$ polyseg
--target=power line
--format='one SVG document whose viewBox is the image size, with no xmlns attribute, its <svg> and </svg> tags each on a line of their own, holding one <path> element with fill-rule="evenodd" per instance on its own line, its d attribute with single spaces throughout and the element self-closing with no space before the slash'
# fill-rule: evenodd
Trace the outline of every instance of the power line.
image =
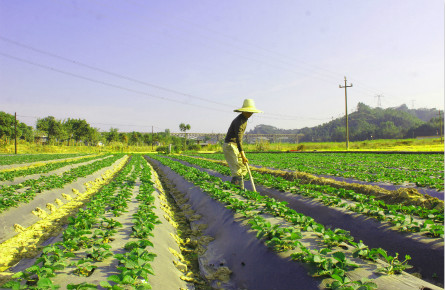
<svg viewBox="0 0 445 290">
<path fill-rule="evenodd" d="M 287 60 L 295 61 L 300 64 L 300 68 L 314 72 L 320 76 L 327 77 L 331 83 L 342 74 L 316 65 L 310 64 L 306 62 L 284 54 L 244 40 L 241 40 L 235 37 L 214 29 L 211 29 L 207 26 L 201 25 L 182 18 L 163 14 L 169 18 L 173 18 L 193 26 L 210 33 L 211 37 L 206 36 L 207 39 L 215 39 L 220 43 L 233 45 L 232 43 L 224 42 L 213 36 L 218 35 L 235 42 L 255 48 L 279 57 L 283 57 Z M 380 91 L 364 85 L 361 81 L 355 80 L 356 89 L 370 94 L 374 94 Z M 226 51 L 228 53 L 247 59 L 267 64 L 266 62 L 257 60 L 247 57 L 242 56 Z M 278 61 L 291 67 L 295 67 L 295 64 L 280 59 Z M 289 69 L 273 65 L 275 67 L 284 69 L 295 73 L 302 74 Z M 173 25 L 173 29 L 177 28 L 184 29 L 184 26 Z M 130 1 L 135 5 L 141 7 L 140 3 Z M 157 24 L 161 23 L 164 18 L 156 20 Z M 316 78 L 326 82 L 326 80 L 320 77 L 314 77 Z M 164 20 L 163 26 L 172 27 L 172 25 L 166 25 Z M 208 41 L 204 45 L 208 46 Z M 301 67 L 301 65 L 305 66 L 307 67 Z M 320 73 L 322 70 L 324 74 Z M 137 10 L 141 12 L 141 9 Z M 220 46 L 218 46 L 219 50 Z"/>
<path fill-rule="evenodd" d="M 106 123 L 88 122 L 89 124 L 94 125 L 102 125 L 113 126 L 117 126 L 136 127 L 143 127 L 152 128 L 152 127 L 157 129 L 164 130 L 164 128 L 159 127 L 151 125 L 147 125 L 131 124 L 122 124 L 110 123 Z M 38 116 L 33 116 L 17 115 L 17 117 L 26 118 L 31 118 L 38 119 L 43 118 Z"/>
<path fill-rule="evenodd" d="M 116 77 L 130 81 L 147 86 L 152 87 L 184 96 L 197 99 L 208 102 L 229 107 L 231 107 L 230 105 L 226 104 L 195 96 L 174 90 L 166 88 L 156 85 L 143 81 L 132 78 L 124 75 L 109 71 L 96 67 L 74 60 L 58 55 L 27 45 L 23 44 L 0 35 L 0 40 L 37 52 L 43 54 L 65 61 L 87 68 L 96 71 Z"/>
<path fill-rule="evenodd" d="M 170 92 L 184 96 L 220 105 L 227 107 L 234 107 L 231 105 L 214 101 L 200 97 L 195 96 L 174 90 L 166 88 L 133 78 L 124 75 L 109 71 L 84 63 L 46 51 L 27 45 L 21 43 L 2 36 L 0 34 L 0 40 L 24 48 L 55 58 L 78 65 L 83 67 L 109 75 L 119 78 L 127 80 L 140 84 Z M 44 65 L 33 63 L 33 62 L 9 55 L 3 54 L 4 56 L 8 57 L 34 65 L 38 66 L 55 71 L 73 76 L 82 78 L 91 81 L 98 82 L 102 84 L 111 85 L 102 81 L 95 80 L 51 67 Z M 330 118 L 307 118 L 296 116 L 287 115 L 270 113 L 265 113 L 266 117 L 264 118 L 277 119 L 296 119 L 325 120 Z M 163 97 L 161 97 L 150 94 L 150 96 L 159 98 L 169 100 L 183 104 L 188 104 L 186 103 L 173 100 Z M 115 85 L 112 85 L 113 87 L 117 87 L 135 92 L 134 90 Z M 277 117 L 267 117 L 267 115 L 275 116 Z"/>
<path fill-rule="evenodd" d="M 240 40 L 232 36 L 220 32 L 216 30 L 210 29 L 206 26 L 202 26 L 184 19 L 163 14 L 166 16 L 161 19 L 156 19 L 150 18 L 156 22 L 156 25 L 160 25 L 175 30 L 188 31 L 184 27 L 176 24 L 166 23 L 164 19 L 171 18 L 177 19 L 185 23 L 190 24 L 201 29 L 202 30 L 210 32 L 211 37 L 202 34 L 198 37 L 213 40 L 215 40 L 227 46 L 227 44 L 240 51 L 239 46 L 236 46 L 232 43 L 223 41 L 213 36 L 219 35 L 242 44 L 250 46 L 264 51 L 270 54 L 270 53 L 304 64 L 310 68 L 299 67 L 304 70 L 310 70 L 318 75 L 312 75 L 313 78 L 333 84 L 335 79 L 337 79 L 340 74 L 324 68 L 317 66 L 308 63 L 286 55 L 260 46 L 255 44 Z M 277 61 L 292 68 L 290 68 L 277 65 L 276 60 L 272 63 L 265 61 L 262 55 L 261 59 L 251 58 L 252 54 L 250 51 L 247 56 L 222 49 L 221 45 L 217 45 L 213 47 L 210 46 L 208 41 L 204 41 L 199 45 L 215 49 L 223 50 L 224 52 L 241 58 L 270 66 L 276 68 L 289 71 L 296 74 L 307 76 L 309 74 L 296 71 L 294 69 L 296 65 L 280 59 Z M 171 36 L 163 30 L 163 35 L 175 39 L 181 39 L 186 42 L 190 43 L 190 38 L 182 38 L 177 36 Z M 375 90 L 364 89 L 360 87 L 360 83 L 357 89 L 370 94 L 370 93 L 375 94 Z M 141 8 L 147 8 L 132 0 L 133 5 L 139 6 L 137 12 L 143 11 Z M 320 69 L 331 74 L 331 75 L 325 74 L 321 74 Z M 145 26 L 146 29 L 153 29 L 153 26 Z M 147 15 L 143 14 L 144 19 L 150 19 Z M 117 8 L 111 6 L 107 6 L 115 10 L 117 10 Z M 254 53 L 258 53 L 257 51 L 253 51 Z M 245 53 L 247 51 L 241 51 Z"/>
<path fill-rule="evenodd" d="M 0 51 L 0 55 L 18 61 L 49 70 L 63 74 L 92 82 L 119 89 L 134 93 L 136 94 L 143 95 L 163 100 L 191 106 L 203 108 L 216 111 L 225 112 L 227 111 L 224 111 L 194 104 L 190 104 L 185 102 L 180 101 L 171 99 L 166 97 L 163 97 L 140 91 L 132 89 L 118 85 L 112 84 L 104 81 L 98 80 L 88 77 L 58 69 L 45 65 L 37 63 L 24 59 L 1 52 Z"/>
</svg>

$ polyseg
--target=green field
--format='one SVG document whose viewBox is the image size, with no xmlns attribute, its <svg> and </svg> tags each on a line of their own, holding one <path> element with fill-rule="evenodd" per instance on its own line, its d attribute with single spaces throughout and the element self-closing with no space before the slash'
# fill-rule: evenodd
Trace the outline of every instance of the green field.
<svg viewBox="0 0 445 290">
<path fill-rule="evenodd" d="M 110 145 L 101 147 L 97 146 L 77 146 L 55 145 L 43 145 L 19 141 L 17 145 L 17 150 L 18 154 L 48 153 L 92 153 L 107 152 L 138 153 L 152 152 L 156 151 L 157 146 L 130 146 L 123 143 L 117 142 Z M 376 140 L 353 142 L 349 142 L 349 151 L 439 151 L 444 152 L 444 144 L 439 137 L 435 139 L 408 139 L 386 140 Z M 281 143 L 258 142 L 254 144 L 244 144 L 245 151 L 261 151 L 265 152 L 270 151 L 346 151 L 345 142 L 303 143 L 297 144 Z M 0 154 L 15 154 L 15 146 L 13 142 L 0 144 Z M 201 151 L 210 152 L 221 151 L 221 147 L 219 143 L 202 147 Z"/>
<path fill-rule="evenodd" d="M 4 156 L 0 165 L 0 219 L 3 225 L 0 231 L 0 287 L 12 289 L 151 289 L 180 289 L 190 282 L 195 289 L 229 289 L 228 283 L 239 283 L 237 277 L 250 280 L 247 289 L 268 289 L 304 283 L 304 289 L 399 289 L 440 288 L 443 284 L 443 200 L 419 193 L 413 185 L 443 190 L 443 154 L 393 154 L 326 152 L 249 152 L 248 156 L 257 190 L 252 190 L 247 180 L 245 191 L 230 183 L 230 172 L 221 153 L 194 153 L 194 157 L 181 154 L 131 154 L 123 153 L 83 154 L 26 154 Z M 328 175 L 402 185 L 400 189 L 388 190 L 375 186 L 367 187 L 354 182 L 337 182 L 317 175 Z M 255 265 L 268 265 L 274 275 L 266 279 Z"/>
</svg>

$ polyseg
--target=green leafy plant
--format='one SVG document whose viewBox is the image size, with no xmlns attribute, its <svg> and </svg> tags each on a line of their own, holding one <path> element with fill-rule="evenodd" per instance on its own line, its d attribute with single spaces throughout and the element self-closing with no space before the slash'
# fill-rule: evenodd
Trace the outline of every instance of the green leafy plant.
<svg viewBox="0 0 445 290">
<path fill-rule="evenodd" d="M 94 261 L 90 258 L 86 258 L 79 260 L 76 264 L 76 269 L 74 272 L 78 275 L 87 277 L 91 275 L 95 268 L 97 268 L 97 266 L 92 264 L 91 262 Z"/>
<path fill-rule="evenodd" d="M 405 270 L 406 269 L 412 268 L 412 266 L 407 264 L 407 262 L 412 259 L 409 255 L 405 255 L 405 260 L 401 262 L 398 258 L 398 252 L 394 257 L 389 255 L 388 255 L 386 251 L 380 248 L 379 247 L 378 252 L 385 260 L 389 265 L 378 269 L 377 271 L 387 274 L 387 275 L 398 274 Z"/>
<path fill-rule="evenodd" d="M 87 257 L 89 257 L 93 259 L 95 261 L 102 261 L 109 257 L 113 255 L 113 252 L 110 250 L 111 246 L 107 244 L 98 244 L 100 245 L 95 245 L 92 250 L 88 250 L 86 251 Z"/>
<path fill-rule="evenodd" d="M 375 261 L 378 259 L 379 255 L 378 249 L 371 249 L 360 240 L 358 244 L 352 241 L 350 242 L 355 248 L 353 252 L 353 257 L 357 257 L 368 260 Z"/>
<path fill-rule="evenodd" d="M 375 283 L 368 279 L 364 278 L 360 280 L 356 281 L 352 281 L 346 276 L 341 276 L 334 274 L 330 275 L 334 280 L 333 282 L 327 285 L 327 288 L 337 290 L 337 289 L 346 290 L 368 290 L 377 289 L 378 287 Z"/>
<path fill-rule="evenodd" d="M 67 287 L 68 290 L 85 290 L 98 289 L 97 285 L 92 284 L 85 282 L 83 282 L 79 284 L 68 284 Z"/>
</svg>

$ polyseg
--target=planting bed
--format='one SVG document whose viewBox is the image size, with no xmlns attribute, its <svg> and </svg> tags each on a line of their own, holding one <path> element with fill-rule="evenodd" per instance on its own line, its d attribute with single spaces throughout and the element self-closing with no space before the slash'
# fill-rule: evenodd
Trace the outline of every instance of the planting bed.
<svg viewBox="0 0 445 290">
<path fill-rule="evenodd" d="M 48 165 L 22 166 L 0 183 L 0 254 L 0 288 L 29 289 L 155 289 L 412 289 L 441 289 L 443 285 L 443 201 L 410 192 L 361 187 L 351 183 L 322 179 L 309 174 L 282 170 L 251 167 L 258 193 L 252 191 L 248 181 L 244 192 L 230 183 L 229 171 L 224 162 L 184 156 L 153 155 L 116 155 L 84 156 L 73 159 L 47 161 Z"/>
<path fill-rule="evenodd" d="M 242 216 L 237 220 L 235 215 L 235 222 L 247 231 L 254 229 L 263 242 L 276 251 L 280 252 L 280 257 L 287 257 L 287 263 L 303 265 L 318 274 L 327 279 L 315 279 L 319 287 L 336 287 L 342 283 L 348 284 L 346 277 L 352 277 L 357 288 L 362 277 L 372 277 L 374 282 L 383 289 L 417 289 L 421 287 L 434 287 L 433 285 L 407 274 L 391 275 L 382 275 L 376 274 L 379 268 L 376 264 L 365 259 L 355 259 L 364 254 L 360 251 L 365 248 L 368 256 L 370 252 L 378 253 L 375 258 L 379 264 L 381 259 L 392 262 L 392 266 L 380 268 L 380 272 L 391 272 L 392 267 L 397 259 L 397 254 L 391 257 L 386 255 L 391 253 L 382 248 L 374 249 L 368 248 L 357 240 L 362 237 L 352 237 L 346 232 L 339 229 L 329 230 L 329 227 L 345 224 L 354 221 L 356 229 L 371 224 L 365 219 L 348 219 L 341 215 L 330 212 L 331 218 L 337 218 L 337 223 L 328 223 L 328 227 L 312 222 L 310 217 L 304 218 L 309 222 L 304 225 L 298 224 L 303 218 L 284 203 L 271 200 L 267 197 L 255 196 L 250 196 L 250 202 L 242 199 L 254 193 L 237 192 L 227 182 L 223 183 L 220 176 L 215 173 L 213 178 L 204 173 L 202 168 L 193 171 L 190 164 L 184 163 L 180 165 L 164 158 L 153 157 L 175 170 L 187 179 L 193 181 L 195 185 L 199 185 L 200 189 L 221 202 Z M 236 270 L 239 262 L 234 257 L 239 257 L 239 252 L 230 248 L 225 251 L 223 247 L 217 246 L 220 252 L 218 256 L 220 260 L 229 259 L 228 265 L 233 272 L 233 277 L 238 277 Z M 437 272 L 443 272 L 443 249 L 443 242 L 441 238 L 430 238 L 435 247 L 429 243 L 434 255 L 436 249 L 439 257 Z M 356 269 L 347 267 L 344 257 L 360 266 Z M 295 225 L 283 228 L 276 228 L 274 224 L 283 225 L 290 221 Z M 255 218 L 259 214 L 265 214 L 266 221 Z M 405 252 L 404 245 L 398 245 L 398 252 Z M 419 249 L 414 247 L 417 251 L 430 250 L 428 246 Z M 224 228 L 228 225 L 219 223 L 216 228 Z M 373 225 L 372 233 L 378 231 L 378 226 Z M 386 235 L 388 230 L 380 230 L 380 235 Z M 213 220 L 211 214 L 206 214 L 206 219 Z M 317 209 L 315 215 L 323 213 L 322 209 Z M 242 238 L 237 241 L 238 246 L 242 247 Z M 332 250 L 324 249 L 323 242 Z M 189 193 L 187 197 L 191 197 L 197 193 Z M 431 255 L 431 252 L 425 251 L 424 255 Z M 400 262 L 404 260 L 402 255 L 399 255 Z M 416 265 L 416 270 L 425 271 Z M 435 281 L 440 283 L 443 276 Z M 215 218 L 220 222 L 225 218 Z M 442 274 L 434 272 L 434 277 Z M 233 221 L 230 221 L 229 225 L 233 226 Z M 289 289 L 297 289 L 288 285 Z M 330 220 L 324 215 L 325 221 Z M 363 235 L 368 238 L 373 235 Z M 299 260 L 293 263 L 289 260 Z M 273 215 L 272 219 L 266 214 Z M 211 208 L 211 206 L 204 206 L 204 208 Z M 211 212 L 218 212 L 212 208 Z M 333 278 L 337 282 L 331 283 Z M 200 209 L 198 201 L 196 206 Z M 189 186 L 187 191 L 192 191 Z M 398 239 L 403 241 L 403 236 Z M 395 231 L 394 236 L 399 235 Z M 248 276 L 245 272 L 242 276 Z M 227 177 L 222 179 L 227 181 Z M 187 185 L 183 185 L 186 190 Z M 228 243 L 225 241 L 220 244 Z M 371 288 L 370 284 L 366 286 Z"/>
<path fill-rule="evenodd" d="M 51 161 L 55 160 L 60 159 L 72 158 L 86 155 L 87 154 L 79 153 L 74 153 L 72 154 L 31 154 L 9 155 L 0 155 L 1 157 L 0 161 L 0 165 L 4 165 L 23 164 L 41 161 Z"/>
</svg>

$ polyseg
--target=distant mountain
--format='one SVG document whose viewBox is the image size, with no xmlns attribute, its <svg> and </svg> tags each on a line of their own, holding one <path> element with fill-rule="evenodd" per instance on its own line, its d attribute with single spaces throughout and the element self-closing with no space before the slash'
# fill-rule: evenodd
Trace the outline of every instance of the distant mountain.
<svg viewBox="0 0 445 290">
<path fill-rule="evenodd" d="M 383 109 L 381 108 L 372 108 L 360 102 L 357 107 L 357 111 L 352 113 L 348 116 L 349 126 L 349 137 L 350 141 L 360 141 L 372 139 L 388 139 L 411 138 L 422 136 L 431 136 L 437 134 L 440 127 L 439 112 L 437 109 L 409 109 L 405 104 L 399 107 Z M 307 127 L 300 129 L 280 129 L 273 126 L 261 124 L 246 133 L 249 134 L 303 134 L 299 141 L 303 142 L 314 141 L 320 142 L 333 141 L 344 141 L 346 133 L 345 119 L 342 117 L 320 125 L 311 128 Z M 443 123 L 443 114 L 442 116 L 442 125 Z"/>
<path fill-rule="evenodd" d="M 256 126 L 255 127 L 255 128 L 246 133 L 254 134 L 295 134 L 300 130 L 298 129 L 280 129 L 273 126 L 261 124 Z"/>
</svg>

